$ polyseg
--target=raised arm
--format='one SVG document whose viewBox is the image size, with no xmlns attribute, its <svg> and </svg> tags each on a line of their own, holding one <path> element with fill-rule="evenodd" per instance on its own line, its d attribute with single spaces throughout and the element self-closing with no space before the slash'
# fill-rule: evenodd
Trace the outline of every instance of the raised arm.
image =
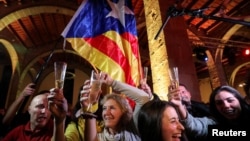
<svg viewBox="0 0 250 141">
<path fill-rule="evenodd" d="M 96 120 L 95 118 L 87 117 L 89 118 L 85 118 L 85 129 L 84 133 L 85 137 L 85 141 L 95 141 L 99 140 L 97 138 L 97 131 L 96 124 Z"/>
<path fill-rule="evenodd" d="M 154 97 L 150 87 L 147 83 L 145 79 L 142 79 L 140 82 L 140 89 L 141 89 L 147 93 L 150 100 L 152 100 Z"/>
<path fill-rule="evenodd" d="M 31 95 L 33 95 L 35 90 L 35 89 L 31 87 L 35 85 L 33 83 L 29 83 L 23 90 L 20 94 L 20 95 L 10 106 L 7 110 L 7 111 L 2 121 L 3 124 L 5 125 L 9 125 L 11 123 L 15 116 L 17 111 L 18 111 L 18 109 L 22 103 L 25 97 Z"/>
<path fill-rule="evenodd" d="M 65 141 L 64 131 L 65 127 L 65 124 L 66 116 L 68 108 L 67 101 L 63 95 L 63 91 L 60 89 L 52 89 L 50 94 L 48 95 L 49 107 L 49 108 L 51 112 L 54 117 L 54 129 L 53 136 L 51 140 L 56 141 Z"/>
<path fill-rule="evenodd" d="M 208 132 L 208 126 L 211 125 L 215 125 L 216 123 L 217 122 L 213 119 L 209 117 L 194 117 L 190 114 L 187 111 L 187 115 L 185 119 L 181 120 L 182 123 L 185 128 L 186 131 L 193 134 L 197 136 L 203 137 L 207 136 Z"/>
<path fill-rule="evenodd" d="M 173 90 L 170 85 L 169 89 L 168 100 L 176 106 L 179 116 L 180 119 L 186 119 L 187 117 L 187 111 L 186 107 L 182 104 L 181 98 L 180 91 L 177 87 L 177 89 L 174 88 Z"/>
<path fill-rule="evenodd" d="M 203 137 L 207 136 L 208 132 L 208 125 L 212 125 L 216 124 L 216 121 L 211 118 L 207 117 L 197 118 L 199 117 L 194 117 L 190 114 L 188 112 L 186 108 L 182 103 L 180 94 L 179 89 L 169 89 L 168 100 L 176 106 L 176 109 L 179 115 L 179 117 L 184 127 L 186 132 L 189 133 L 193 134 L 197 136 Z"/>
<path fill-rule="evenodd" d="M 83 110 L 81 114 L 82 114 L 82 116 L 85 120 L 84 138 L 85 141 L 98 141 L 97 136 L 97 126 L 96 128 L 97 123 L 96 118 L 97 116 L 93 114 L 97 110 L 98 106 L 99 99 L 101 91 L 101 89 L 99 92 L 91 93 L 91 89 L 90 82 L 89 80 L 86 80 L 84 84 L 83 89 L 81 92 L 81 96 L 80 100 L 82 104 L 83 107 L 88 107 L 88 105 L 90 101 L 94 102 L 94 104 L 92 108 L 91 106 L 91 110 L 87 111 L 88 110 Z M 87 98 L 89 100 L 84 100 Z"/>
</svg>

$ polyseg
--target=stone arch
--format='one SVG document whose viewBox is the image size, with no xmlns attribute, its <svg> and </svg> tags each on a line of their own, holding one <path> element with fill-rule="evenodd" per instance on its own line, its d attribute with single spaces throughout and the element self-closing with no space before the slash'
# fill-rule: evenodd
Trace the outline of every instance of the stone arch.
<svg viewBox="0 0 250 141">
<path fill-rule="evenodd" d="M 75 12 L 75 10 L 68 8 L 60 6 L 53 6 L 47 5 L 41 6 L 34 6 L 25 8 L 12 12 L 9 14 L 1 18 L 0 19 L 0 31 L 4 30 L 5 26 L 6 27 L 13 22 L 22 18 L 25 17 L 42 13 L 53 13 L 62 14 L 66 15 L 73 16 Z M 18 85 L 18 82 L 21 82 L 23 81 L 23 79 L 27 72 L 27 70 L 24 70 L 22 73 L 21 71 L 18 64 L 19 64 L 19 61 L 17 53 L 15 50 L 14 46 L 9 42 L 3 39 L 0 39 L 0 42 L 5 46 L 9 53 L 11 58 L 12 68 L 12 77 L 10 83 L 9 92 L 7 93 L 15 93 L 16 96 L 20 90 L 20 83 Z M 14 83 L 14 81 L 12 80 L 17 73 L 19 77 L 20 76 L 18 81 Z M 18 86 L 16 91 L 10 88 L 17 84 L 16 86 Z M 11 98 L 7 98 L 7 101 L 13 101 L 13 95 Z M 38 60 L 39 56 L 34 59 L 34 60 Z"/>
<path fill-rule="evenodd" d="M 250 62 L 246 62 L 236 67 L 233 71 L 230 77 L 229 81 L 229 85 L 234 86 L 235 84 L 234 83 L 235 77 L 238 71 L 245 66 L 250 65 Z"/>
<path fill-rule="evenodd" d="M 8 41 L 3 39 L 0 39 L 0 41 L 4 46 L 8 53 L 10 57 L 12 68 L 12 73 L 13 75 L 16 70 L 17 70 L 18 73 L 20 73 L 18 62 L 18 56 L 16 50 L 15 50 L 13 45 Z"/>
<path fill-rule="evenodd" d="M 20 76 L 19 83 L 19 85 L 22 84 L 22 80 L 23 81 L 25 77 L 31 69 L 34 64 L 39 61 L 40 58 L 43 58 L 50 55 L 51 52 L 47 52 L 45 53 L 44 53 L 38 56 L 31 61 L 24 69 Z M 60 53 L 65 52 L 69 54 L 73 54 L 77 56 L 78 56 L 80 55 L 76 52 L 72 50 L 64 50 L 58 49 L 53 52 L 55 53 Z M 37 73 L 37 72 L 32 72 L 34 73 L 34 77 Z"/>
<path fill-rule="evenodd" d="M 15 76 L 20 76 L 20 69 L 18 61 L 18 56 L 16 51 L 13 45 L 8 41 L 4 39 L 0 39 L 0 43 L 2 43 L 4 48 L 5 48 L 7 52 L 9 55 L 9 56 L 11 63 L 11 68 L 12 70 L 9 82 L 8 86 L 9 85 L 7 92 L 7 93 L 10 93 L 11 89 L 12 91 L 12 86 L 13 82 L 15 82 L 14 80 Z M 7 97 L 5 98 L 9 99 L 9 96 L 11 95 L 7 94 Z"/>
<path fill-rule="evenodd" d="M 235 25 L 227 31 L 227 33 L 222 37 L 222 41 L 224 41 L 225 39 L 225 41 L 229 40 L 232 35 L 239 29 L 243 26 L 241 25 L 236 25 L 238 24 Z M 219 46 L 216 51 L 215 58 L 215 59 L 219 58 L 220 60 L 220 62 L 223 56 L 221 55 L 223 55 L 223 51 L 225 46 Z"/>
<path fill-rule="evenodd" d="M 222 72 L 224 71 L 223 68 L 222 64 L 221 64 L 223 56 L 223 53 L 225 46 L 221 45 L 219 45 L 216 50 L 214 58 L 216 67 L 219 71 L 217 72 Z M 229 40 L 232 35 L 239 29 L 243 26 L 241 25 L 235 24 L 237 25 L 235 25 L 226 32 L 224 36 L 223 36 L 221 40 L 224 41 L 225 41 Z M 222 73 L 220 74 L 221 80 L 222 81 L 226 81 L 224 82 L 220 82 L 220 85 L 227 84 L 231 83 L 227 81 L 229 80 L 226 79 L 226 76 L 222 75 Z M 232 78 L 232 75 L 231 76 Z"/>
<path fill-rule="evenodd" d="M 33 6 L 35 7 L 30 7 L 18 10 L 7 15 L 0 19 L 0 31 L 2 30 L 11 23 L 21 18 L 25 17 L 42 13 L 60 13 L 65 15 L 74 16 L 72 15 L 76 12 L 73 10 L 68 8 L 56 6 Z M 16 52 L 14 48 L 11 43 L 5 40 L 0 39 L 0 42 L 2 42 L 8 51 L 11 57 L 12 66 L 12 70 L 14 71 L 17 69 L 20 74 L 20 71 L 18 67 L 17 68 L 18 61 L 18 57 Z M 27 73 L 27 70 L 25 69 L 20 77 L 20 82 L 21 82 L 24 76 L 24 73 Z M 31 62 L 33 62 L 38 60 L 37 57 Z M 43 55 L 48 55 L 46 54 L 45 54 Z M 25 67 L 27 68 L 29 66 Z"/>
<path fill-rule="evenodd" d="M 243 26 L 241 25 L 234 25 L 233 27 L 229 29 L 225 35 L 223 36 L 221 40 L 224 41 L 225 41 L 229 40 L 232 35 Z M 215 58 L 215 59 L 219 58 L 221 60 L 223 56 L 221 55 L 223 55 L 223 51 L 225 46 L 219 46 L 216 51 Z"/>
<path fill-rule="evenodd" d="M 4 29 L 7 25 L 21 18 L 25 17 L 42 13 L 54 13 L 67 15 L 72 16 L 75 12 L 74 10 L 63 7 L 55 6 L 37 6 L 33 7 L 30 7 L 18 10 L 7 15 L 0 19 L 0 31 Z"/>
</svg>

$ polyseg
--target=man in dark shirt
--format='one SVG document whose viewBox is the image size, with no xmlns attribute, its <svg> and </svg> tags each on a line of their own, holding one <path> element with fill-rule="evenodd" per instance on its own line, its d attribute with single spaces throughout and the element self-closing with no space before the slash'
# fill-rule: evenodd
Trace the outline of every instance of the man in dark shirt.
<svg viewBox="0 0 250 141">
<path fill-rule="evenodd" d="M 186 107 L 189 113 L 195 117 L 198 117 L 211 116 L 211 113 L 210 113 L 208 104 L 206 104 L 202 102 L 195 101 L 191 99 L 191 94 L 187 88 L 184 84 L 180 84 L 179 87 L 180 93 L 182 98 L 182 102 Z"/>
</svg>

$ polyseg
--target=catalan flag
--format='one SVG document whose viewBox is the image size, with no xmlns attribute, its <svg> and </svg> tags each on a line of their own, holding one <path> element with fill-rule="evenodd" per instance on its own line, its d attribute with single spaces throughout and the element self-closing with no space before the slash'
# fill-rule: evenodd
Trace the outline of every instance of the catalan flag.
<svg viewBox="0 0 250 141">
<path fill-rule="evenodd" d="M 67 39 L 67 41 L 71 43 L 72 47 L 83 57 L 96 67 L 102 71 L 109 73 L 110 76 L 115 79 L 129 84 L 135 86 L 137 86 L 139 83 L 141 68 L 140 58 L 137 35 L 136 24 L 134 13 L 132 8 L 132 4 L 130 0 L 83 0 L 83 1 L 71 20 L 67 26 L 63 31 L 62 36 Z"/>
</svg>

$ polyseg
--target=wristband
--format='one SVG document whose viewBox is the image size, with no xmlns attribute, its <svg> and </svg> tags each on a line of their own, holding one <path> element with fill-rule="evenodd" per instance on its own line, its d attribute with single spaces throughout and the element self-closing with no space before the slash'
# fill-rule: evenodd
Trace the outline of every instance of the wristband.
<svg viewBox="0 0 250 141">
<path fill-rule="evenodd" d="M 97 118 L 97 115 L 93 114 L 94 113 L 85 112 L 82 114 L 81 115 L 84 119 L 88 119 Z"/>
</svg>

